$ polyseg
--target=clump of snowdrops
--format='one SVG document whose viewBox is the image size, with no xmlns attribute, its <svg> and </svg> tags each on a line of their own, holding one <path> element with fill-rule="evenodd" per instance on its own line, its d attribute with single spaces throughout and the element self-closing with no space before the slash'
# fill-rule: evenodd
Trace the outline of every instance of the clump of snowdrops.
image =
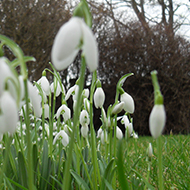
<svg viewBox="0 0 190 190">
<path fill-rule="evenodd" d="M 131 116 L 134 112 L 135 108 L 135 104 L 133 99 L 122 87 L 127 78 L 133 75 L 132 73 L 124 75 L 118 82 L 116 89 L 115 102 L 105 110 L 104 107 L 105 95 L 100 81 L 97 76 L 98 60 L 98 48 L 96 40 L 91 30 L 92 21 L 90 12 L 86 1 L 82 0 L 75 10 L 71 19 L 61 27 L 56 36 L 54 42 L 51 55 L 52 59 L 51 70 L 47 69 L 43 70 L 42 77 L 37 81 L 32 83 L 28 79 L 26 64 L 29 61 L 36 61 L 33 57 L 25 56 L 19 46 L 7 37 L 0 35 L 1 46 L 0 69 L 0 127 L 1 153 L 0 160 L 1 164 L 0 171 L 0 183 L 1 189 L 28 189 L 32 190 L 39 189 L 61 189 L 65 190 L 74 189 L 97 190 L 102 189 L 131 189 L 133 185 L 126 173 L 123 155 L 123 142 L 129 147 L 131 137 L 137 142 L 138 137 L 133 128 L 133 120 Z M 151 73 L 154 87 L 155 99 L 155 103 L 149 119 L 151 133 L 154 138 L 158 138 L 158 161 L 159 189 L 163 189 L 161 143 L 160 136 L 164 127 L 166 118 L 163 103 L 163 98 L 161 93 L 156 75 L 156 71 Z M 74 60 L 80 49 L 81 51 L 81 65 L 80 76 L 75 85 L 66 90 L 58 71 L 67 68 Z M 93 118 L 93 105 L 102 111 L 100 117 L 102 124 L 96 133 L 94 129 Z M 92 79 L 90 89 L 84 88 L 84 84 L 86 65 L 92 74 Z M 3 49 L 5 45 L 15 54 L 15 58 L 12 62 L 6 57 L 3 56 Z M 153 154 L 153 148 L 149 143 L 147 153 L 148 172 L 150 170 L 151 158 Z M 146 179 L 142 177 L 141 181 L 145 188 L 154 188 L 148 181 L 149 172 Z M 61 105 L 56 111 L 56 98 L 61 95 Z M 46 76 L 47 71 L 51 73 L 53 77 L 53 81 L 49 82 Z M 118 121 L 125 126 L 124 134 L 118 126 Z M 66 102 L 72 98 L 73 106 L 71 109 Z M 117 115 L 124 109 L 125 115 L 118 117 Z M 20 73 L 17 72 L 17 67 L 20 67 Z"/>
</svg>

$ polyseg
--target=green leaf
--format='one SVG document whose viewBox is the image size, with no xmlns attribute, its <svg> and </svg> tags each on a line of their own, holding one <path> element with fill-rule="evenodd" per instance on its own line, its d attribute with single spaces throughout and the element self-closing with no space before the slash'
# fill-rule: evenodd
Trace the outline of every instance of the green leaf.
<svg viewBox="0 0 190 190">
<path fill-rule="evenodd" d="M 90 190 L 90 189 L 87 184 L 78 174 L 79 173 L 74 172 L 76 171 L 71 170 L 70 172 L 75 179 L 79 186 L 84 190 Z"/>
<path fill-rule="evenodd" d="M 28 190 L 28 189 L 16 182 L 9 178 L 7 178 L 11 183 L 23 190 Z"/>
<path fill-rule="evenodd" d="M 49 176 L 49 171 L 50 173 L 49 169 L 48 154 L 48 145 L 46 140 L 44 141 L 43 150 L 42 161 L 41 170 L 41 174 L 40 185 L 40 189 L 45 189 L 46 187 Z"/>
<path fill-rule="evenodd" d="M 18 164 L 19 174 L 18 178 L 20 179 L 20 184 L 24 186 L 25 187 L 27 187 L 27 181 L 28 181 L 26 168 L 25 164 L 25 160 L 23 156 L 22 152 L 18 152 Z"/>
<path fill-rule="evenodd" d="M 31 61 L 35 62 L 36 60 L 34 57 L 30 56 L 24 56 L 24 62 L 28 62 Z M 17 59 L 14 59 L 11 63 L 13 67 L 16 67 L 20 64 L 19 59 L 15 58 Z"/>
<path fill-rule="evenodd" d="M 135 75 L 133 73 L 129 73 L 127 74 L 126 74 L 120 78 L 117 84 L 117 89 L 123 86 L 124 83 L 126 79 L 130 76 Z"/>
<path fill-rule="evenodd" d="M 155 190 L 155 188 L 143 177 L 140 173 L 133 169 L 131 170 L 134 171 L 137 175 L 137 176 L 143 180 L 147 187 L 151 190 Z"/>
<path fill-rule="evenodd" d="M 121 139 L 118 143 L 118 147 L 117 158 L 116 162 L 117 162 L 118 177 L 119 183 L 121 187 L 122 190 L 129 190 L 129 187 L 128 182 L 126 178 L 125 172 L 124 171 L 123 156 L 122 144 L 122 140 Z"/>
<path fill-rule="evenodd" d="M 105 184 L 108 189 L 109 190 L 114 190 L 109 182 L 104 178 L 103 179 L 103 180 Z"/>
</svg>

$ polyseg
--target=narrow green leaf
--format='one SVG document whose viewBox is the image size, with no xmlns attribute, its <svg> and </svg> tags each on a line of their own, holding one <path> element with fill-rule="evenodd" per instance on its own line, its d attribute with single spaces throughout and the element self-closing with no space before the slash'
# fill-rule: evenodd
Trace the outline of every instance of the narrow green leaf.
<svg viewBox="0 0 190 190">
<path fill-rule="evenodd" d="M 123 156 L 122 144 L 122 140 L 120 140 L 118 144 L 117 161 L 116 159 L 117 163 L 118 177 L 119 183 L 121 187 L 122 190 L 129 190 L 129 187 L 128 182 L 126 178 L 125 172 L 124 171 Z"/>
<path fill-rule="evenodd" d="M 108 189 L 109 190 L 114 190 L 109 182 L 104 178 L 103 179 L 105 184 Z"/>
<path fill-rule="evenodd" d="M 28 190 L 28 189 L 16 182 L 9 178 L 7 178 L 11 183 L 20 188 L 23 190 Z"/>
<path fill-rule="evenodd" d="M 118 88 L 118 87 L 122 87 L 122 86 L 127 78 L 130 76 L 135 75 L 133 73 L 129 73 L 127 74 L 126 74 L 120 78 L 117 84 L 117 90 Z"/>
<path fill-rule="evenodd" d="M 27 174 L 25 162 L 22 152 L 18 152 L 18 164 L 19 174 L 18 178 L 21 180 L 19 180 L 21 185 L 25 187 L 27 187 L 27 183 L 28 179 L 27 178 Z"/>
<path fill-rule="evenodd" d="M 84 190 L 90 190 L 90 189 L 87 184 L 75 171 L 71 170 L 70 172 L 75 179 L 79 186 Z"/>
<path fill-rule="evenodd" d="M 30 56 L 24 56 L 24 62 L 28 62 L 31 61 L 35 62 L 36 60 L 34 57 Z M 11 63 L 13 67 L 16 67 L 20 64 L 19 59 L 15 58 L 17 59 L 14 59 Z"/>
<path fill-rule="evenodd" d="M 136 173 L 138 177 L 142 179 L 146 185 L 150 190 L 155 190 L 155 188 L 143 177 L 140 173 L 133 169 L 131 170 Z"/>
</svg>

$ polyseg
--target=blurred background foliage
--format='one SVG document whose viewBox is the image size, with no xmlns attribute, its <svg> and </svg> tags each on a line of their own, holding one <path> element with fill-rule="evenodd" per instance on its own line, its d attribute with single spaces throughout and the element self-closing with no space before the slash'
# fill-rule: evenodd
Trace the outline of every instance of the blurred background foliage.
<svg viewBox="0 0 190 190">
<path fill-rule="evenodd" d="M 167 1 L 167 5 L 163 0 L 150 2 L 157 2 L 162 9 L 160 22 L 150 24 L 146 17 L 144 6 L 145 1 L 139 1 L 132 0 L 126 1 L 136 16 L 134 19 L 128 19 L 125 15 L 125 10 L 121 11 L 115 11 L 119 6 L 108 1 L 103 2 L 89 1 L 89 6 L 93 16 L 93 24 L 92 29 L 97 39 L 99 46 L 99 56 L 100 58 L 98 72 L 98 76 L 102 82 L 102 85 L 106 95 L 105 110 L 109 105 L 114 103 L 117 80 L 126 73 L 133 72 L 134 76 L 130 77 L 124 84 L 124 89 L 134 98 L 136 109 L 133 115 L 134 127 L 135 131 L 140 135 L 149 135 L 148 118 L 153 105 L 153 90 L 150 73 L 153 70 L 157 70 L 161 89 L 165 99 L 165 104 L 167 115 L 167 121 L 164 133 L 168 135 L 171 131 L 174 133 L 190 133 L 190 42 L 183 37 L 175 34 L 180 24 L 174 21 L 175 12 L 172 0 Z M 42 71 L 46 68 L 49 68 L 49 63 L 51 60 L 51 49 L 54 38 L 61 25 L 68 21 L 77 2 L 69 0 L 0 0 L 0 33 L 9 37 L 17 43 L 23 50 L 25 55 L 34 56 L 37 62 L 28 64 L 29 79 L 36 82 L 41 76 Z M 68 69 L 60 72 L 64 84 L 67 89 L 74 84 L 78 76 L 80 68 L 80 55 L 78 55 L 74 63 L 70 65 Z M 97 130 L 101 124 L 99 118 L 100 110 L 94 109 L 94 125 Z M 87 70 L 86 81 L 86 87 L 90 85 L 91 75 Z M 4 52 L 11 58 L 11 56 L 8 49 Z M 52 75 L 48 74 L 49 81 L 52 81 Z"/>
</svg>

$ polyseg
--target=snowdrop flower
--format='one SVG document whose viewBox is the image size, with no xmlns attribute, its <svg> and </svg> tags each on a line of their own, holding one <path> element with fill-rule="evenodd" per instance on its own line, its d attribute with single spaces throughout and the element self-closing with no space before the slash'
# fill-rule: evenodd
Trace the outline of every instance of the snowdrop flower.
<svg viewBox="0 0 190 190">
<path fill-rule="evenodd" d="M 68 145 L 69 141 L 69 137 L 65 131 L 63 130 L 62 129 L 59 133 L 58 132 L 54 138 L 53 142 L 53 146 L 59 138 L 60 139 L 64 147 L 66 147 Z"/>
<path fill-rule="evenodd" d="M 128 93 L 124 92 L 125 93 L 121 94 L 120 99 L 121 102 L 124 102 L 124 106 L 123 109 L 127 112 L 132 114 L 133 112 L 134 114 L 134 108 L 135 108 L 134 104 L 134 100 L 133 99 Z"/>
<path fill-rule="evenodd" d="M 49 136 L 49 125 L 45 123 L 45 130 L 47 134 L 48 138 Z"/>
<path fill-rule="evenodd" d="M 57 82 L 56 86 L 56 90 L 55 88 L 54 90 L 55 86 L 54 88 L 55 82 L 52 82 L 50 86 L 51 92 L 56 94 L 54 95 L 57 97 L 58 97 L 62 91 L 62 89 L 63 87 L 63 92 L 65 95 L 65 89 L 63 85 L 61 83 L 61 86 L 59 82 Z M 53 91 L 55 90 L 55 92 Z M 62 88 L 61 87 L 62 85 Z"/>
<path fill-rule="evenodd" d="M 88 136 L 88 130 L 89 132 L 88 125 L 86 124 L 84 125 L 82 125 L 81 130 L 81 135 L 85 138 L 89 137 Z"/>
<path fill-rule="evenodd" d="M 119 102 L 121 103 L 116 104 L 112 110 L 111 115 L 115 115 L 121 112 L 124 106 L 124 102 Z"/>
<path fill-rule="evenodd" d="M 42 112 L 41 103 L 41 98 L 37 91 L 35 85 L 34 87 L 30 81 L 28 81 L 28 91 L 29 97 L 31 101 L 32 107 L 33 105 L 34 113 L 36 116 L 37 117 L 41 117 Z"/>
<path fill-rule="evenodd" d="M 86 110 L 82 110 L 80 114 L 80 119 L 79 117 L 80 123 L 83 127 L 84 126 L 89 125 L 90 121 L 88 112 Z"/>
<path fill-rule="evenodd" d="M 149 126 L 151 134 L 154 138 L 158 138 L 162 133 L 166 122 L 166 116 L 165 109 L 163 104 L 155 104 L 153 108 L 150 115 L 149 120 Z"/>
<path fill-rule="evenodd" d="M 61 106 L 60 107 L 57 111 L 56 116 L 57 120 L 60 116 L 62 114 L 63 117 L 65 122 L 69 119 L 71 118 L 71 110 L 64 104 Z"/>
<path fill-rule="evenodd" d="M 101 134 L 103 131 L 101 127 L 100 127 L 97 132 L 97 138 L 100 138 Z"/>
<path fill-rule="evenodd" d="M 17 97 L 17 91 L 16 87 L 10 80 L 6 81 L 7 78 L 9 78 L 13 79 L 13 81 L 17 82 L 17 80 L 13 73 L 12 73 L 11 69 L 7 63 L 6 64 L 5 58 L 1 57 L 3 58 L 0 58 L 0 96 L 2 95 L 5 88 L 5 84 L 7 81 L 8 92 L 9 90 L 11 94 L 16 101 Z"/>
<path fill-rule="evenodd" d="M 151 158 L 153 154 L 153 150 L 152 145 L 153 144 L 149 143 L 148 150 L 148 157 Z"/>
<path fill-rule="evenodd" d="M 119 140 L 123 138 L 123 134 L 121 130 L 117 125 L 116 128 L 116 136 Z"/>
<path fill-rule="evenodd" d="M 65 101 L 67 101 L 73 93 L 73 96 L 74 94 L 73 100 L 76 100 L 78 91 L 79 90 L 79 86 L 76 84 L 70 88 L 69 89 L 66 94 L 65 97 Z"/>
<path fill-rule="evenodd" d="M 85 88 L 82 93 L 82 95 L 86 98 L 88 98 L 90 93 L 88 88 Z"/>
<path fill-rule="evenodd" d="M 47 96 L 50 94 L 50 84 L 46 77 L 47 76 L 42 76 L 37 82 L 41 87 Z"/>
<path fill-rule="evenodd" d="M 100 139 L 102 144 L 106 144 L 104 143 L 107 142 L 108 136 L 107 131 L 102 131 L 101 136 L 100 134 Z"/>
<path fill-rule="evenodd" d="M 44 116 L 45 118 L 49 118 L 49 105 L 48 104 L 44 104 Z"/>
<path fill-rule="evenodd" d="M 54 65 L 57 70 L 62 70 L 68 67 L 74 60 L 80 49 L 82 49 L 85 56 L 86 62 L 91 72 L 95 71 L 97 69 L 98 65 L 98 50 L 96 41 L 94 36 L 91 30 L 85 23 L 82 18 L 78 17 L 72 17 L 70 20 L 61 27 L 56 36 L 53 45 L 51 55 L 52 61 Z"/>
<path fill-rule="evenodd" d="M 105 100 L 105 94 L 102 88 L 100 87 L 98 87 L 95 92 L 94 95 L 94 103 L 96 108 L 102 108 L 103 105 Z"/>
<path fill-rule="evenodd" d="M 0 107 L 1 111 L 0 118 L 0 133 L 3 134 L 7 132 L 8 132 L 12 135 L 15 131 L 17 126 L 18 118 L 18 110 L 16 102 L 12 96 L 11 95 L 9 91 L 3 91 L 3 92 L 0 98 Z"/>
</svg>

